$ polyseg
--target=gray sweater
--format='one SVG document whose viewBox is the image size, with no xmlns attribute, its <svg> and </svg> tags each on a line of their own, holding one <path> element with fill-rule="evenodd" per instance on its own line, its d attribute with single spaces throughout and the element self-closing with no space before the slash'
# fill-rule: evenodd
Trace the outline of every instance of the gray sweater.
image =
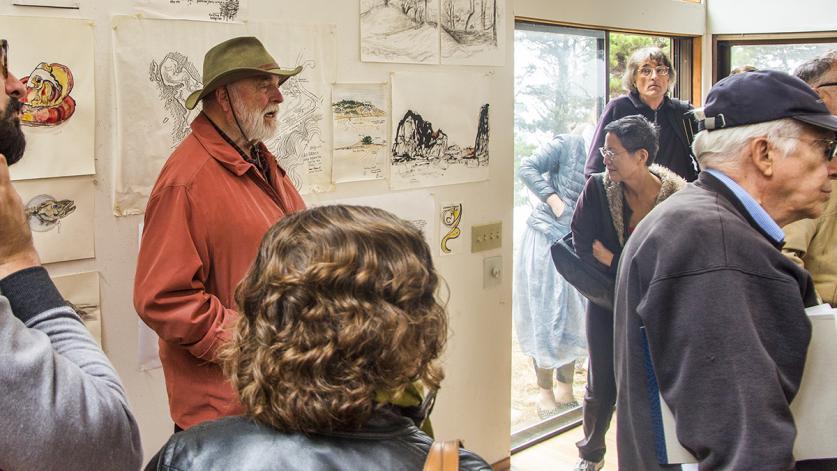
<svg viewBox="0 0 837 471">
<path fill-rule="evenodd" d="M 803 308 L 816 302 L 810 275 L 784 257 L 728 189 L 705 171 L 697 180 L 655 208 L 638 226 L 626 245 L 619 264 L 614 320 L 614 350 L 618 398 L 617 444 L 619 451 L 619 469 L 648 471 L 678 468 L 658 464 L 667 459 L 660 443 L 659 396 L 669 405 L 677 420 L 676 436 L 680 443 L 700 460 L 700 470 L 791 470 L 794 465 L 792 450 L 796 433 L 789 406 L 799 388 L 812 329 Z"/>
<path fill-rule="evenodd" d="M 86 329 L 78 315 L 67 306 L 43 268 L 38 267 L 20 271 L 0 280 L 0 399 L 0 469 L 5 471 L 28 470 L 112 470 L 127 471 L 140 469 L 142 452 L 138 427 L 129 409 L 125 392 L 113 367 Z"/>
</svg>

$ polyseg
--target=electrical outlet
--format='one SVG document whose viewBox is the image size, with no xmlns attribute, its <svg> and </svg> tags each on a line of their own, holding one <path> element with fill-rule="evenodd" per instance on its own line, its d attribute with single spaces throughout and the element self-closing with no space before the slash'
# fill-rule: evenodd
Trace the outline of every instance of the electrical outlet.
<svg viewBox="0 0 837 471">
<path fill-rule="evenodd" d="M 502 280 L 503 271 L 502 264 L 502 256 L 494 256 L 492 257 L 488 257 L 483 260 L 483 288 L 486 289 L 501 285 Z"/>
<path fill-rule="evenodd" d="M 473 253 L 500 248 L 502 245 L 502 222 L 498 222 L 477 226 L 472 226 L 471 231 L 471 252 Z"/>
</svg>

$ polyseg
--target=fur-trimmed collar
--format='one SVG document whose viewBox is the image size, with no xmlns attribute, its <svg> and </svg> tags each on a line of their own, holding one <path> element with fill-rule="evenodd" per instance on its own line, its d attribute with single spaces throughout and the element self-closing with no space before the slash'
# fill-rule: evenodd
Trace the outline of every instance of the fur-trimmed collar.
<svg viewBox="0 0 837 471">
<path fill-rule="evenodd" d="M 607 197 L 607 201 L 610 212 L 613 225 L 616 231 L 620 246 L 624 246 L 626 238 L 624 220 L 623 221 L 624 199 L 623 186 L 621 182 L 617 183 L 610 179 L 609 173 L 606 169 L 603 175 L 603 182 Z M 655 207 L 661 202 L 683 187 L 687 183 L 684 179 L 667 168 L 653 163 L 649 168 L 649 171 L 661 180 L 661 188 L 654 205 Z"/>
</svg>

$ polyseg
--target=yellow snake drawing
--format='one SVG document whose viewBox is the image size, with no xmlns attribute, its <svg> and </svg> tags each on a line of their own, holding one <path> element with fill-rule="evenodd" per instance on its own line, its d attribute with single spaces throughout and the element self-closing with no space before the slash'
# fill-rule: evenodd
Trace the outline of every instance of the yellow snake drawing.
<svg viewBox="0 0 837 471">
<path fill-rule="evenodd" d="M 441 239 L 441 248 L 444 254 L 451 253 L 452 250 L 447 246 L 448 241 L 458 238 L 462 232 L 458 227 L 460 223 L 462 214 L 462 204 L 457 204 L 444 207 L 442 216 L 444 225 L 450 228 L 446 235 Z"/>
</svg>

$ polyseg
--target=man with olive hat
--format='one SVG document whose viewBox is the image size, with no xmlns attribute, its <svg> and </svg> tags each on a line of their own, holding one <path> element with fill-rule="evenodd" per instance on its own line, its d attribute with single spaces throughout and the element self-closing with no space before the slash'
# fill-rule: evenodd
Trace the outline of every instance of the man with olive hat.
<svg viewBox="0 0 837 471">
<path fill-rule="evenodd" d="M 701 470 L 798 470 L 793 451 L 796 429 L 789 405 L 799 390 L 812 330 L 804 308 L 818 303 L 810 274 L 781 254 L 784 237 L 781 227 L 796 220 L 820 216 L 831 194 L 830 180 L 837 178 L 837 121 L 814 90 L 798 78 L 782 72 L 767 70 L 732 75 L 713 85 L 697 121 L 704 130 L 697 134 L 692 148 L 704 170 L 695 181 L 653 209 L 637 227 L 623 249 L 617 276 L 614 316 L 614 351 L 617 386 L 617 442 L 620 469 L 648 471 L 679 468 L 683 449 L 695 457 Z M 667 431 L 662 419 L 669 408 L 677 424 Z"/>
<path fill-rule="evenodd" d="M 176 430 L 185 429 L 204 421 L 243 412 L 236 395 L 223 376 L 217 353 L 231 336 L 230 324 L 239 316 L 235 309 L 234 290 L 255 257 L 260 241 L 270 226 L 287 214 L 304 209 L 304 203 L 291 181 L 262 142 L 276 133 L 279 106 L 283 101 L 280 85 L 303 68 L 282 69 L 257 38 L 239 37 L 219 43 L 205 54 L 203 69 L 203 88 L 191 94 L 184 105 L 191 110 L 201 101 L 203 111 L 191 122 L 191 132 L 169 157 L 160 174 L 148 202 L 134 286 L 134 304 L 140 318 L 159 334 L 160 356 L 164 371 L 171 414 Z"/>
</svg>

